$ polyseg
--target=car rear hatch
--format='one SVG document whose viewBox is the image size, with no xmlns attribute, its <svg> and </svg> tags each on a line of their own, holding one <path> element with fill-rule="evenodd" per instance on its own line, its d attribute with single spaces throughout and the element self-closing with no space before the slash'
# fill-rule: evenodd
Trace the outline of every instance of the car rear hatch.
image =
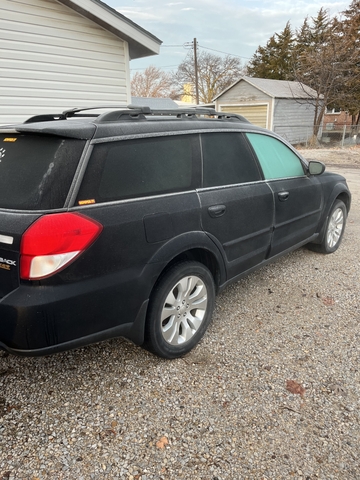
<svg viewBox="0 0 360 480">
<path fill-rule="evenodd" d="M 45 135 L 34 133 L 0 132 L 0 301 L 20 284 L 19 272 L 21 236 L 33 222 L 42 215 L 60 211 L 64 208 L 65 202 L 77 168 L 86 140 L 67 138 L 55 135 Z"/>
</svg>

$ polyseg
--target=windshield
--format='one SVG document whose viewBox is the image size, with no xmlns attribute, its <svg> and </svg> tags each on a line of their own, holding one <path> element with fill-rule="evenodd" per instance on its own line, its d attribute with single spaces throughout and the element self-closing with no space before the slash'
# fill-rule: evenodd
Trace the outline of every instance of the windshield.
<svg viewBox="0 0 360 480">
<path fill-rule="evenodd" d="M 30 210 L 54 209 L 63 207 L 68 192 L 85 143 L 85 141 L 81 140 L 42 135 L 7 133 L 0 133 L 0 208 Z"/>
</svg>

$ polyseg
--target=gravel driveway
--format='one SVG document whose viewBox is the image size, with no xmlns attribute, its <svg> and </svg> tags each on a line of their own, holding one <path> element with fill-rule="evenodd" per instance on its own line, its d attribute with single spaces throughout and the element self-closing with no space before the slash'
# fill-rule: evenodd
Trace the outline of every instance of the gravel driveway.
<svg viewBox="0 0 360 480">
<path fill-rule="evenodd" d="M 353 161 L 344 160 L 344 151 L 331 157 L 332 169 L 346 175 L 353 194 L 353 202 L 343 243 L 335 254 L 324 256 L 303 248 L 262 269 L 233 285 L 218 297 L 213 323 L 201 344 L 185 358 L 172 361 L 161 360 L 121 339 L 74 351 L 41 358 L 19 358 L 0 353 L 0 480 L 73 479 L 179 480 L 296 479 L 360 479 L 360 346 L 359 308 L 360 248 L 360 169 L 354 160 L 360 159 L 359 152 L 349 155 Z M 305 151 L 305 156 L 314 159 L 317 153 Z"/>
</svg>

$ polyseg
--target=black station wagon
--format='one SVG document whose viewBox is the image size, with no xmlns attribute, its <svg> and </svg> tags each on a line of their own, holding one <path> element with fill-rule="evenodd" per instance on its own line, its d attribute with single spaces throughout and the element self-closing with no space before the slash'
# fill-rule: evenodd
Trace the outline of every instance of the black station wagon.
<svg viewBox="0 0 360 480">
<path fill-rule="evenodd" d="M 216 293 L 255 269 L 305 244 L 323 253 L 333 253 L 340 244 L 350 206 L 351 196 L 344 177 L 324 171 L 324 165 L 318 162 L 308 162 L 287 142 L 272 132 L 252 125 L 242 117 L 204 108 L 159 111 L 129 106 L 94 115 L 94 109 L 71 110 L 60 114 L 33 117 L 23 124 L 0 128 L 0 348 L 19 355 L 40 355 L 54 353 L 122 335 L 162 357 L 175 358 L 189 352 L 202 338 L 211 319 Z"/>
</svg>

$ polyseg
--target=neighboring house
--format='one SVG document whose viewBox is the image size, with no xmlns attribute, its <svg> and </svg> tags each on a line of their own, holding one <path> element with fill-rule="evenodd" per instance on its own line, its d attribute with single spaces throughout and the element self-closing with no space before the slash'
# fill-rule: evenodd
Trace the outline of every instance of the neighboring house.
<svg viewBox="0 0 360 480">
<path fill-rule="evenodd" d="M 360 144 L 359 127 L 360 126 L 352 124 L 352 116 L 346 111 L 344 111 L 339 108 L 332 108 L 334 109 L 327 108 L 323 120 L 323 130 L 322 141 L 325 143 L 336 143 L 341 142 L 341 145 L 348 144 Z"/>
<path fill-rule="evenodd" d="M 131 102 L 129 60 L 159 54 L 161 41 L 150 33 L 99 0 L 16 0 L 0 0 L 0 39 L 1 43 L 0 64 L 0 124 L 20 122 L 35 114 L 50 113 L 58 113 L 67 108 L 116 104 L 127 104 Z"/>
<path fill-rule="evenodd" d="M 131 97 L 131 103 L 132 105 L 141 106 L 147 106 L 151 108 L 152 109 L 177 109 L 178 107 L 177 103 L 171 99 L 169 98 L 142 97 Z"/>
<path fill-rule="evenodd" d="M 270 129 L 281 135 L 293 144 L 305 142 L 312 137 L 315 106 L 311 104 L 311 99 L 316 97 L 316 92 L 311 88 L 297 82 L 263 79 L 244 76 L 213 99 L 216 110 L 232 113 L 238 113 L 244 116 L 253 124 Z"/>
<path fill-rule="evenodd" d="M 347 111 L 344 111 L 338 108 L 332 109 L 326 109 L 323 122 L 325 132 L 326 131 L 336 131 L 343 130 L 344 126 L 351 126 L 352 122 L 352 118 Z"/>
</svg>

